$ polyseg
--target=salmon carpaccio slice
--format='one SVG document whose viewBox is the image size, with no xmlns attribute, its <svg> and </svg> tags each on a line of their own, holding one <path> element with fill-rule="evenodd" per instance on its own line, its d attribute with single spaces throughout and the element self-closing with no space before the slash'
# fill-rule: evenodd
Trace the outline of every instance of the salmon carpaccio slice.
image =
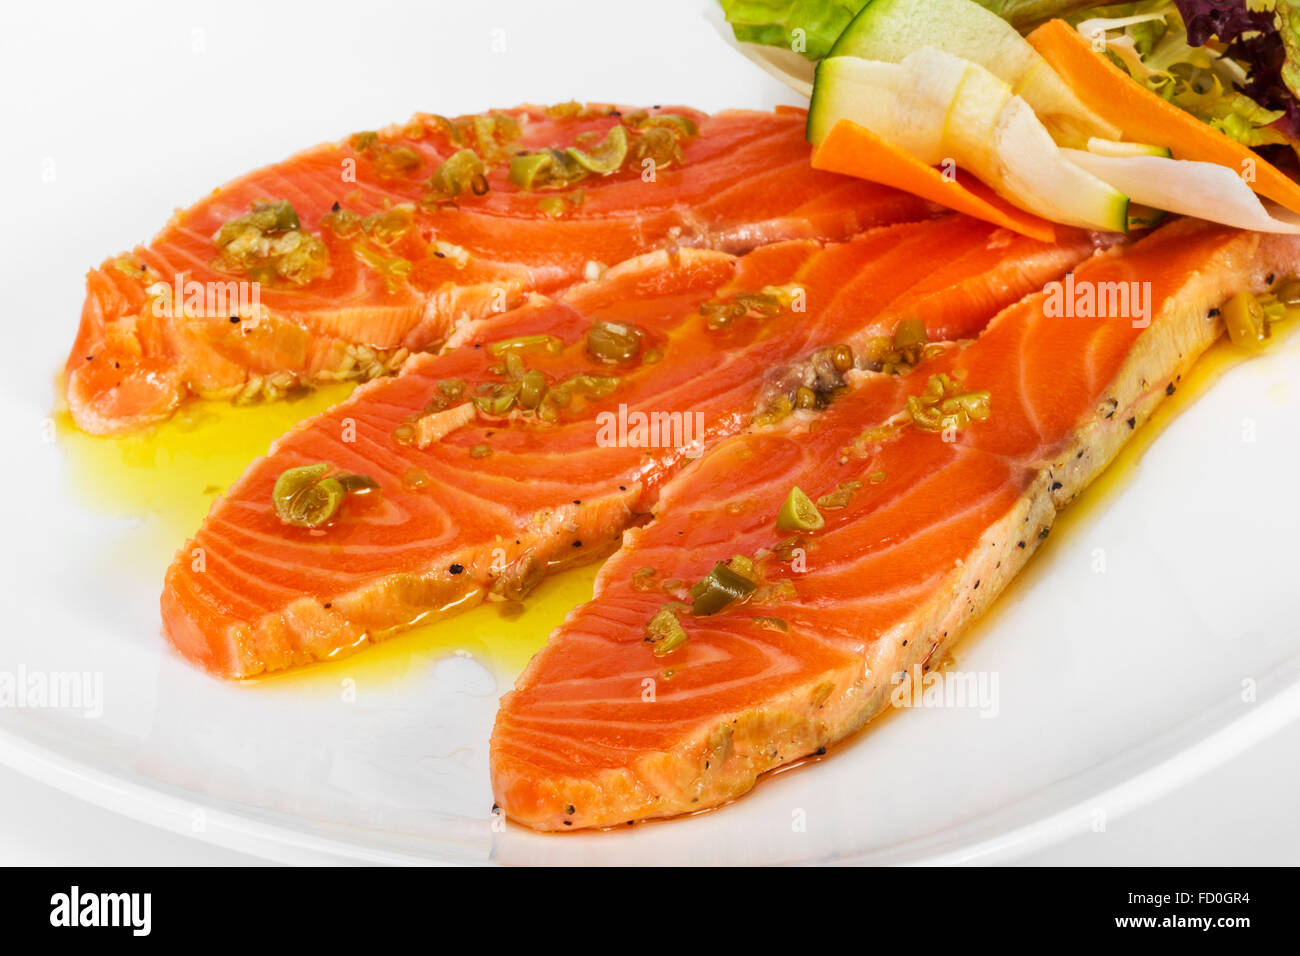
<svg viewBox="0 0 1300 956">
<path fill-rule="evenodd" d="M 740 258 L 714 251 L 653 252 L 616 267 L 599 280 L 575 286 L 556 302 L 538 296 L 520 308 L 463 325 L 454 350 L 412 358 L 400 376 L 365 384 L 348 400 L 287 433 L 227 491 L 169 569 L 161 604 L 167 634 L 184 655 L 223 677 L 244 677 L 338 656 L 434 615 L 460 610 L 489 597 L 519 599 L 553 569 L 601 557 L 614 549 L 622 532 L 650 509 L 662 483 L 687 456 L 748 426 L 755 413 L 811 381 L 825 347 L 846 343 L 859 352 L 870 338 L 889 334 L 903 316 L 920 316 L 934 338 L 972 337 L 1000 309 L 1092 253 L 1092 241 L 1082 234 L 1049 246 L 963 216 L 950 217 L 877 229 L 843 245 L 797 240 L 765 246 Z M 500 343 L 550 335 L 553 346 L 519 349 L 528 369 L 543 372 L 552 388 L 576 375 L 598 375 L 615 383 L 609 394 L 578 397 L 550 422 L 516 409 L 507 417 L 489 417 L 462 403 L 423 418 L 439 436 L 422 447 L 395 439 L 440 391 L 439 382 L 462 381 L 467 396 L 504 381 Z M 318 462 L 374 478 L 380 490 L 348 502 L 328 528 L 306 529 L 285 525 L 272 509 L 272 487 L 285 469 Z M 722 329 L 710 328 L 700 304 L 769 288 L 799 289 L 803 312 L 791 301 L 774 316 L 743 316 Z M 626 367 L 602 365 L 587 352 L 586 336 L 595 321 L 637 325 L 643 335 L 642 357 Z M 655 434 L 632 432 L 638 413 L 677 423 Z"/>
<path fill-rule="evenodd" d="M 248 400 L 279 396 L 292 387 L 342 379 L 369 378 L 396 369 L 409 353 L 438 348 L 460 321 L 517 306 L 528 291 L 553 292 L 581 279 L 589 263 L 611 265 L 659 247 L 686 246 L 743 252 L 765 243 L 792 238 L 845 239 L 868 227 L 932 216 L 938 208 L 906 193 L 810 168 L 802 111 L 782 108 L 773 113 L 727 111 L 712 117 L 682 108 L 647 110 L 640 115 L 685 117 L 699 128 L 680 142 L 680 158 L 654 168 L 649 182 L 643 160 L 606 176 L 590 175 L 564 189 L 522 190 L 508 182 L 509 159 L 515 152 L 592 143 L 632 114 L 608 106 L 566 111 L 526 106 L 456 121 L 421 113 L 407 124 L 317 147 L 231 182 L 175 216 L 153 241 L 90 271 L 80 327 L 65 367 L 68 406 L 79 428 L 97 434 L 121 433 L 166 418 L 187 395 Z M 291 203 L 304 236 L 322 241 L 328 259 L 321 268 L 262 278 L 254 306 L 248 262 L 231 264 L 214 239 L 222 226 L 267 200 Z M 474 149 L 486 165 L 486 194 L 465 189 L 450 201 L 432 192 L 431 180 L 443 161 L 461 149 Z M 327 216 L 339 212 L 362 219 L 397 212 L 400 217 L 376 228 Z M 161 298 L 165 286 L 177 302 Z"/>
<path fill-rule="evenodd" d="M 491 763 L 495 799 L 511 818 L 541 830 L 602 827 L 716 807 L 751 789 L 759 775 L 814 753 L 848 736 L 887 706 L 893 689 L 936 662 L 1033 554 L 1061 509 L 1096 475 L 1223 328 L 1214 308 L 1241 289 L 1257 290 L 1300 269 L 1300 241 L 1180 220 L 1118 255 L 1102 254 L 1076 270 L 1076 286 L 1149 281 L 1153 322 L 1141 329 L 1130 318 L 1046 317 L 1041 292 L 1001 313 L 969 349 L 951 348 L 905 377 L 869 375 L 847 396 L 794 427 L 758 429 L 726 441 L 663 487 L 652 523 L 628 531 L 622 549 L 601 568 L 593 601 L 572 612 L 502 700 L 492 740 Z M 687 642 L 661 657 L 646 640 L 646 624 L 669 600 L 689 600 L 685 588 L 736 554 L 754 558 L 760 581 L 756 597 L 702 618 L 678 611 Z M 901 411 L 937 371 L 963 377 L 964 387 L 990 391 L 991 416 L 945 436 L 916 428 Z M 825 528 L 783 545 L 775 517 L 793 485 L 815 498 L 841 490 L 846 482 L 860 482 L 843 508 L 823 508 Z"/>
</svg>

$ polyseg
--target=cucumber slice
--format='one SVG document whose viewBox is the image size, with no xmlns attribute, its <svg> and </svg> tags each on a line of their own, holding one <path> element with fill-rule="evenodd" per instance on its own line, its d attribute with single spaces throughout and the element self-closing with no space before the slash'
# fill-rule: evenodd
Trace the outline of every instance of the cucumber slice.
<svg viewBox="0 0 1300 956">
<path fill-rule="evenodd" d="M 808 124 L 810 140 L 818 143 L 840 118 L 863 125 L 932 166 L 948 159 L 969 170 L 1019 207 L 1064 224 L 1123 232 L 1127 229 L 1127 199 L 1122 193 L 1066 160 L 1031 108 L 1002 81 L 978 65 L 931 47 L 907 55 L 899 65 L 839 56 L 826 59 L 818 67 Z"/>
<path fill-rule="evenodd" d="M 933 122 L 933 107 L 928 104 L 945 96 L 949 102 L 956 93 L 961 78 L 933 76 L 923 85 L 912 84 L 901 65 L 850 57 L 824 59 L 818 65 L 807 120 L 807 139 L 819 144 L 838 119 L 848 119 L 876 131 L 889 130 L 889 137 L 900 146 L 931 165 L 940 161 L 943 124 Z"/>
<path fill-rule="evenodd" d="M 995 174 L 993 185 L 1009 199 L 1024 208 L 1056 222 L 1088 228 L 1099 228 L 1117 232 L 1127 232 L 1129 196 L 1068 160 L 1070 151 L 1059 149 L 1023 98 L 1014 97 L 1002 112 L 994 138 L 994 151 L 1001 166 L 1000 175 Z"/>
<path fill-rule="evenodd" d="M 869 0 L 832 47 L 829 57 L 850 56 L 895 63 L 926 45 L 936 47 L 984 67 L 1006 83 L 1029 103 L 1058 142 L 1083 148 L 1089 136 L 1117 140 L 1121 131 L 1088 108 L 1036 50 L 1006 21 L 972 0 Z"/>
<path fill-rule="evenodd" d="M 1160 224 L 1169 215 L 1163 210 L 1159 210 L 1152 207 L 1130 202 L 1128 213 L 1128 227 L 1130 232 L 1150 229 Z"/>
<path fill-rule="evenodd" d="M 1126 142 L 1120 142 L 1093 137 L 1087 141 L 1087 151 L 1102 156 L 1119 157 L 1146 156 L 1171 157 L 1171 152 L 1168 148 L 1149 144 Z"/>
</svg>

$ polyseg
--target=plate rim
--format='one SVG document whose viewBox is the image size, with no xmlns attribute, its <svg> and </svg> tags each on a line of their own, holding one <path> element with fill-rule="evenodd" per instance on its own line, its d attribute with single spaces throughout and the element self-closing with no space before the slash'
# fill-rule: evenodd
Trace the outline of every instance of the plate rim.
<svg viewBox="0 0 1300 956">
<path fill-rule="evenodd" d="M 1086 831 L 1080 824 L 1099 803 L 1106 805 L 1108 822 L 1120 818 L 1184 786 L 1300 720 L 1300 667 L 1294 667 L 1282 687 L 1232 720 L 1198 735 L 1200 721 L 1169 730 L 1129 750 L 1121 751 L 1073 776 L 1104 776 L 1107 768 L 1136 758 L 1135 750 L 1168 750 L 1154 764 L 1115 783 L 1095 785 L 1085 795 L 1018 826 L 1008 827 L 958 848 L 926 853 L 923 845 L 994 815 L 989 812 L 892 849 L 865 850 L 841 857 L 784 862 L 808 864 L 865 865 L 875 863 L 930 866 L 1002 864 Z M 98 768 L 0 724 L 0 764 L 97 807 L 184 836 L 273 862 L 294 865 L 504 865 L 492 857 L 480 860 L 388 850 L 341 837 L 309 832 L 287 815 L 283 823 L 256 819 L 252 805 L 243 812 L 222 806 L 209 794 L 186 789 L 186 798 L 154 778 L 135 779 L 120 771 Z M 196 833 L 190 824 L 196 808 L 205 814 L 205 827 Z M 1032 793 L 998 810 L 1007 811 L 1034 798 Z M 447 840 L 434 840 L 433 847 L 451 847 Z M 1048 786 L 1060 786 L 1073 778 L 1065 777 Z M 872 858 L 897 855 L 898 860 Z"/>
</svg>

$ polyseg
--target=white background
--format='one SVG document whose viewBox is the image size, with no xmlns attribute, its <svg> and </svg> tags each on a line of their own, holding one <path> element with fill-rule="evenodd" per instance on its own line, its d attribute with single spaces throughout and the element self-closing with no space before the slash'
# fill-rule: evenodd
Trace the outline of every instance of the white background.
<svg viewBox="0 0 1300 956">
<path fill-rule="evenodd" d="M 524 101 L 551 102 L 574 98 L 630 103 L 684 103 L 706 109 L 800 101 L 723 44 L 693 2 L 352 3 L 146 3 L 9 5 L 0 37 L 4 141 L 0 165 L 8 206 L 0 240 L 0 271 L 12 357 L 5 425 L 22 430 L 47 415 L 54 399 L 49 382 L 75 327 L 84 268 L 153 234 L 172 211 L 233 176 L 314 143 L 425 111 L 453 114 Z M 1088 558 L 1061 548 L 975 653 L 1004 667 L 1037 648 L 1049 666 L 1067 662 L 1075 679 L 1034 706 L 1079 708 L 1058 727 L 1105 725 L 1106 739 L 1052 740 L 1062 775 L 1072 770 L 1065 758 L 1095 747 L 1099 761 L 1118 738 L 1175 721 L 1201 698 L 1189 692 L 1183 712 L 1160 709 L 1190 685 L 1219 700 L 1216 668 L 1232 686 L 1296 636 L 1292 620 L 1296 401 L 1285 388 L 1297 369 L 1293 348 L 1285 358 L 1234 373 L 1157 443 L 1142 476 L 1087 534 L 1101 535 L 1129 571 L 1080 588 L 1076 565 Z M 1300 856 L 1294 813 L 1300 732 L 1293 726 L 1210 771 L 1209 775 L 1109 823 L 1105 834 L 1083 833 L 1025 858 L 1037 862 L 1133 863 L 1296 862 Z M 0 863 L 231 863 L 247 858 L 116 816 L 0 768 Z M 43 626 L 84 598 L 84 568 L 100 566 L 74 553 L 50 557 L 60 537 L 45 537 L 29 517 L 0 563 L 10 630 L 0 641 L 37 641 Z M 786 794 L 819 775 L 838 784 L 886 763 L 870 757 L 900 734 L 919 733 L 919 740 L 959 740 L 933 723 L 927 739 L 916 714 L 821 767 L 780 784 Z M 60 650 L 75 654 L 78 640 L 120 658 L 115 628 L 134 634 L 136 604 L 147 618 L 156 593 L 147 590 L 75 636 L 59 623 Z M 1154 668 L 1175 661 L 1174 683 L 1138 699 L 1140 682 L 1115 688 L 1116 698 L 1136 702 L 1130 728 L 1104 691 L 1123 678 L 1103 663 Z M 1227 436 L 1248 411 L 1277 437 L 1244 460 Z M 156 635 L 146 633 L 124 650 L 158 669 Z M 37 495 L 6 500 L 6 526 L 15 528 Z M 716 817 L 719 825 L 764 808 L 764 796 Z M 1218 589 L 1233 589 L 1250 603 L 1241 610 Z M 164 659 L 159 672 L 165 681 L 176 665 Z M 1019 739 L 1034 740 L 1032 722 Z"/>
</svg>

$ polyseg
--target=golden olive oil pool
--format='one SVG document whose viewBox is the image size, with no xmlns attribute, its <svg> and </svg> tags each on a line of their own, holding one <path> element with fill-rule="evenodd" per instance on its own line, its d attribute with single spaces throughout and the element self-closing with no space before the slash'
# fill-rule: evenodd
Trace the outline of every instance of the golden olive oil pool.
<svg viewBox="0 0 1300 956">
<path fill-rule="evenodd" d="M 124 534 L 132 536 L 129 552 L 159 568 L 157 586 L 161 594 L 164 570 L 175 553 L 199 527 L 215 499 L 296 422 L 320 413 L 349 396 L 352 385 L 324 386 L 292 400 L 246 406 L 214 401 L 193 401 L 181 407 L 173 418 L 140 433 L 116 438 L 93 437 L 76 428 L 65 411 L 56 416 L 58 441 L 69 462 L 71 491 L 81 503 L 99 514 L 132 520 Z M 451 654 L 468 653 L 491 670 L 504 690 L 572 607 L 591 598 L 598 563 L 561 573 L 541 585 L 520 614 L 506 619 L 492 603 L 400 633 L 354 655 L 244 683 L 315 683 L 334 689 L 342 679 L 393 682 L 421 672 L 419 664 Z"/>
</svg>

